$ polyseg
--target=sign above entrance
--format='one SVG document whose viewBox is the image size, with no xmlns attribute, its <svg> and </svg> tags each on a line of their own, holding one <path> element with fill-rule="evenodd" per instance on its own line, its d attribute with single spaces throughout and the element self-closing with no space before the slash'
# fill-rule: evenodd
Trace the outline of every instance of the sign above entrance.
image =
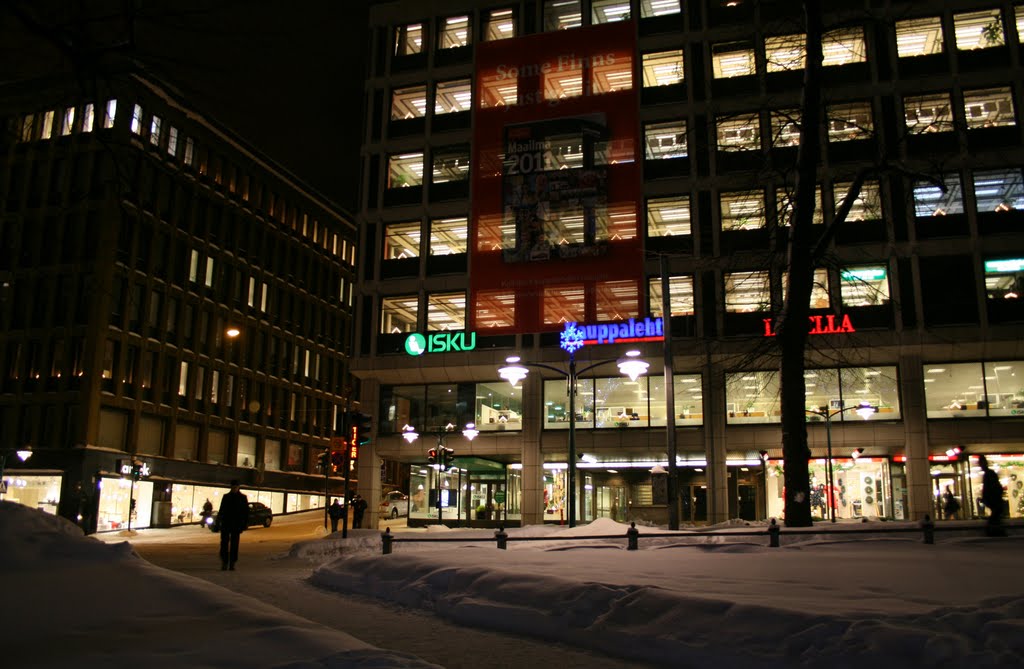
<svg viewBox="0 0 1024 669">
<path fill-rule="evenodd" d="M 809 321 L 810 325 L 809 334 L 813 335 L 828 334 L 851 333 L 856 331 L 848 315 L 843 315 L 839 316 L 832 314 L 825 315 L 813 315 L 809 316 Z M 764 329 L 763 336 L 767 337 L 771 337 L 775 336 L 773 319 L 769 318 L 763 319 Z"/>
<path fill-rule="evenodd" d="M 560 347 L 571 353 L 588 344 L 632 343 L 650 341 L 660 341 L 664 339 L 663 318 L 659 317 L 653 319 L 648 317 L 642 320 L 631 318 L 627 321 L 581 325 L 574 322 L 566 323 L 560 338 Z"/>
<path fill-rule="evenodd" d="M 418 333 L 411 333 L 405 340 L 405 350 L 408 355 L 417 356 L 427 353 L 442 353 L 447 352 L 470 351 L 476 348 L 476 332 L 436 332 L 426 336 Z"/>
<path fill-rule="evenodd" d="M 132 476 L 137 480 L 143 477 L 148 477 L 152 474 L 148 463 L 142 461 L 122 460 L 117 460 L 117 471 L 122 476 Z"/>
</svg>

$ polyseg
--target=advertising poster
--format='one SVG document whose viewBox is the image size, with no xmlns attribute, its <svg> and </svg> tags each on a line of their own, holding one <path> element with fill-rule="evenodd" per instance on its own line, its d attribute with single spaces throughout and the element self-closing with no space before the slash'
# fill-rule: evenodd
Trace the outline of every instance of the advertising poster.
<svg viewBox="0 0 1024 669">
<path fill-rule="evenodd" d="M 638 223 L 640 192 L 637 85 L 634 58 L 635 24 L 623 22 L 478 44 L 473 115 L 472 204 L 470 234 L 470 307 L 467 327 L 483 334 L 527 333 L 561 330 L 560 320 L 595 321 L 610 313 L 626 318 L 637 316 L 643 289 L 642 239 Z M 619 304 L 606 304 L 611 294 Z"/>
</svg>

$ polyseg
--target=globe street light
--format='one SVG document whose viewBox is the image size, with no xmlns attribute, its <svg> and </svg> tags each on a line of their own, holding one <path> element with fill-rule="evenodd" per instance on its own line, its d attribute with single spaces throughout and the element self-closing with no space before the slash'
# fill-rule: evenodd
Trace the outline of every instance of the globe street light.
<svg viewBox="0 0 1024 669">
<path fill-rule="evenodd" d="M 32 447 L 28 445 L 17 449 L 8 449 L 0 452 L 0 493 L 7 493 L 6 485 L 3 478 L 8 454 L 13 453 L 17 456 L 20 461 L 24 462 L 32 456 Z"/>
<path fill-rule="evenodd" d="M 580 375 L 610 362 L 616 362 L 621 373 L 627 376 L 633 381 L 646 372 L 650 364 L 640 358 L 640 351 L 628 351 L 625 356 L 616 360 L 609 359 L 596 362 L 577 371 L 574 355 L 576 349 L 583 345 L 581 341 L 578 345 L 563 346 L 569 353 L 568 371 L 542 363 L 524 363 L 519 356 L 512 356 L 506 359 L 507 365 L 498 369 L 499 376 L 515 386 L 527 376 L 529 367 L 546 369 L 558 373 L 567 379 L 567 387 L 569 414 L 568 456 L 567 471 L 567 498 L 569 527 L 575 527 L 576 493 L 576 450 L 575 431 L 576 419 L 575 398 L 577 391 L 577 383 Z"/>
<path fill-rule="evenodd" d="M 829 509 L 831 522 L 836 523 L 835 506 L 833 502 L 834 489 L 832 455 L 831 428 L 831 422 L 832 418 L 847 411 L 854 411 L 865 420 L 869 419 L 877 410 L 878 408 L 867 403 L 862 403 L 833 411 L 805 409 L 806 413 L 813 414 L 824 418 L 826 425 L 827 455 L 826 472 L 827 478 L 826 503 Z"/>
</svg>

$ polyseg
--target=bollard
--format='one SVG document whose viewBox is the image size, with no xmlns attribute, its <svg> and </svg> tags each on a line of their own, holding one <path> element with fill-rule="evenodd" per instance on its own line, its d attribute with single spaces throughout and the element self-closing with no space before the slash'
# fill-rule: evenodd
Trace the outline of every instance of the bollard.
<svg viewBox="0 0 1024 669">
<path fill-rule="evenodd" d="M 775 518 L 771 518 L 769 527 L 767 531 L 768 531 L 770 542 L 769 546 L 775 548 L 780 547 L 780 531 L 781 529 L 778 525 Z"/>
<path fill-rule="evenodd" d="M 925 515 L 921 522 L 921 526 L 923 530 L 924 536 L 923 540 L 925 544 L 932 545 L 934 544 L 934 523 L 928 514 Z"/>
<path fill-rule="evenodd" d="M 638 539 L 639 533 L 636 527 L 635 522 L 631 522 L 631 527 L 627 531 L 627 537 L 628 541 L 627 550 L 638 550 Z"/>
<path fill-rule="evenodd" d="M 390 527 L 387 527 L 385 532 L 382 535 L 382 540 L 383 554 L 388 555 L 392 553 L 392 547 L 393 537 L 390 532 Z"/>
<path fill-rule="evenodd" d="M 507 544 L 508 536 L 503 527 L 499 527 L 499 529 L 495 533 L 495 537 L 497 544 L 497 548 L 503 550 L 507 550 Z"/>
</svg>

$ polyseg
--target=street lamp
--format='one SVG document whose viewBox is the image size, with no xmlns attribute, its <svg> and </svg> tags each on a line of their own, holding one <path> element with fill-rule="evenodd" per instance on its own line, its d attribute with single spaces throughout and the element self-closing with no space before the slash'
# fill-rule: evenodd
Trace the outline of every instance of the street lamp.
<svg viewBox="0 0 1024 669">
<path fill-rule="evenodd" d="M 832 418 L 847 411 L 854 411 L 862 418 L 866 420 L 877 411 L 878 408 L 867 403 L 861 403 L 833 411 L 805 409 L 805 412 L 824 418 L 826 426 L 827 454 L 826 472 L 827 478 L 826 503 L 829 509 L 830 521 L 836 523 L 835 508 L 832 499 L 834 492 L 831 433 L 831 422 Z"/>
<path fill-rule="evenodd" d="M 448 457 L 444 441 L 447 435 L 455 431 L 455 426 L 449 422 L 443 429 L 433 433 L 437 438 L 437 452 L 440 458 L 440 463 L 436 466 L 437 474 L 435 478 L 436 488 L 436 501 L 438 512 L 438 524 L 442 524 L 442 490 L 440 473 L 443 469 Z M 402 436 L 410 445 L 420 436 L 413 427 L 407 424 L 403 427 Z M 469 422 L 461 432 L 470 442 L 480 433 L 473 422 Z"/>
<path fill-rule="evenodd" d="M 575 527 L 576 493 L 576 452 L 575 429 L 576 419 L 575 400 L 578 378 L 583 374 L 607 363 L 616 362 L 621 373 L 627 376 L 634 381 L 648 370 L 649 363 L 640 358 L 640 352 L 635 350 L 629 351 L 622 357 L 616 360 L 609 359 L 596 362 L 577 371 L 574 354 L 577 347 L 563 345 L 569 354 L 568 371 L 542 363 L 522 363 L 520 356 L 512 356 L 506 359 L 507 365 L 498 369 L 499 376 L 515 386 L 527 376 L 529 367 L 541 368 L 558 373 L 567 379 L 567 388 L 569 412 L 569 426 L 567 476 L 568 517 L 569 527 Z"/>
<path fill-rule="evenodd" d="M 21 462 L 27 461 L 32 455 L 32 450 L 31 446 L 27 445 L 18 449 L 8 449 L 0 452 L 0 493 L 6 494 L 7 490 L 3 478 L 8 454 L 13 453 L 18 457 Z"/>
</svg>

